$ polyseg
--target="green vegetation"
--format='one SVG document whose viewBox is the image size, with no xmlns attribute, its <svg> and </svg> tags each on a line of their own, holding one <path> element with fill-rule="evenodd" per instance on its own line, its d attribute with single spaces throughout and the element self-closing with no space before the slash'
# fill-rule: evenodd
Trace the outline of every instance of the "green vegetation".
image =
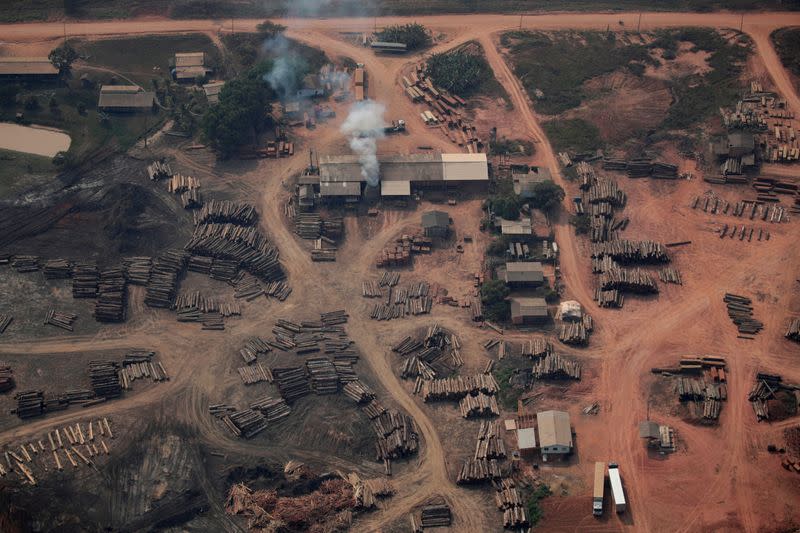
<svg viewBox="0 0 800 533">
<path fill-rule="evenodd" d="M 531 206 L 549 214 L 553 213 L 559 209 L 565 196 L 565 190 L 561 187 L 551 180 L 535 183 L 532 189 L 532 195 L 529 201 Z"/>
<path fill-rule="evenodd" d="M 484 315 L 488 320 L 501 322 L 509 320 L 510 315 L 510 304 L 506 299 L 510 293 L 508 286 L 501 280 L 487 280 L 481 287 L 481 299 L 483 306 Z"/>
<path fill-rule="evenodd" d="M 591 223 L 589 215 L 585 213 L 581 214 L 577 214 L 570 217 L 570 223 L 574 226 L 576 234 L 588 234 L 591 228 Z"/>
<path fill-rule="evenodd" d="M 543 512 L 540 505 L 541 500 L 551 495 L 552 492 L 549 486 L 544 484 L 540 485 L 528 494 L 525 505 L 529 521 L 532 527 L 536 525 L 541 519 L 543 515 Z"/>
<path fill-rule="evenodd" d="M 535 149 L 532 142 L 522 139 L 509 139 L 505 137 L 501 137 L 501 138 L 491 142 L 489 147 L 491 155 L 534 155 Z"/>
<path fill-rule="evenodd" d="M 661 31 L 657 33 L 658 38 L 650 44 L 650 48 L 663 48 L 666 52 L 676 53 L 679 42 L 689 42 L 694 45 L 691 51 L 703 51 L 711 53 L 707 61 L 712 70 L 704 74 L 687 76 L 675 82 L 672 87 L 675 102 L 669 109 L 662 126 L 667 129 L 686 129 L 717 112 L 720 107 L 730 106 L 738 99 L 741 88 L 739 79 L 750 52 L 750 39 L 744 35 L 740 35 L 738 39 L 730 42 L 712 29 L 700 28 L 685 28 L 678 30 Z"/>
<path fill-rule="evenodd" d="M 510 410 L 516 410 L 518 401 L 523 391 L 522 389 L 515 387 L 509 382 L 516 370 L 512 367 L 504 366 L 495 368 L 494 375 L 499 387 L 498 394 L 499 401 L 503 408 Z"/>
<path fill-rule="evenodd" d="M 543 124 L 543 128 L 548 138 L 556 151 L 587 152 L 594 151 L 602 147 L 603 143 L 598 128 L 594 125 L 582 119 L 559 119 L 548 121 Z"/>
<path fill-rule="evenodd" d="M 505 91 L 495 78 L 492 70 L 485 58 L 482 47 L 476 42 L 471 42 L 454 50 L 445 53 L 433 54 L 427 59 L 426 73 L 437 87 L 441 87 L 454 94 L 465 97 L 478 94 L 490 96 L 505 96 Z"/>
<path fill-rule="evenodd" d="M 101 66 L 117 74 L 120 83 L 127 83 L 124 79 L 128 79 L 144 87 L 149 86 L 153 78 L 170 78 L 170 66 L 176 52 L 204 52 L 206 56 L 206 64 L 215 69 L 222 64 L 217 48 L 207 36 L 200 34 L 187 34 L 185 35 L 165 35 L 84 41 L 79 41 L 74 44 L 75 48 L 88 64 L 94 67 Z M 119 53 L 122 51 L 131 51 L 128 53 Z"/>
<path fill-rule="evenodd" d="M 251 69 L 245 76 L 229 81 L 220 92 L 218 104 L 208 108 L 202 120 L 203 134 L 224 159 L 229 157 L 241 146 L 255 141 L 257 135 L 265 124 L 268 103 L 274 99 L 274 93 L 263 79 L 263 74 L 269 67 L 265 64 L 260 68 Z"/>
<path fill-rule="evenodd" d="M 31 184 L 31 180 L 38 181 L 51 181 L 54 168 L 51 158 L 32 154 L 23 153 L 0 149 L 0 198 L 7 198 L 22 191 L 24 187 Z M 33 175 L 44 177 L 38 180 L 29 177 Z M 25 180 L 21 176 L 26 176 Z"/>
<path fill-rule="evenodd" d="M 496 215 L 508 220 L 515 220 L 519 217 L 522 201 L 518 195 L 514 194 L 512 189 L 512 192 L 499 192 L 488 197 L 485 204 L 486 208 L 490 210 Z"/>
<path fill-rule="evenodd" d="M 409 23 L 404 25 L 393 25 L 385 27 L 380 31 L 375 33 L 375 39 L 379 41 L 404 43 L 407 49 L 411 51 L 420 49 L 431 45 L 431 37 L 428 31 L 423 25 L 416 23 Z"/>
<path fill-rule="evenodd" d="M 294 84 L 299 87 L 302 80 L 309 73 L 316 72 L 325 64 L 330 61 L 322 50 L 283 37 L 282 32 L 285 28 L 279 25 L 266 22 L 259 25 L 263 29 L 257 33 L 244 33 L 228 34 L 221 36 L 228 53 L 225 64 L 227 76 L 233 77 L 264 61 L 276 59 L 280 57 L 292 66 L 291 70 L 295 77 Z"/>
<path fill-rule="evenodd" d="M 797 53 L 800 48 L 800 27 L 792 27 L 790 28 L 782 28 L 773 32 L 771 38 L 778 54 L 784 66 L 796 75 L 800 76 L 800 54 Z"/>
<path fill-rule="evenodd" d="M 618 44 L 615 33 L 595 32 L 560 32 L 554 33 L 514 31 L 502 34 L 501 43 L 508 48 L 514 65 L 514 71 L 540 112 L 554 115 L 579 106 L 588 96 L 583 85 L 587 80 L 600 75 L 609 73 L 635 62 L 653 61 L 644 45 Z"/>
<path fill-rule="evenodd" d="M 636 10 L 659 11 L 709 11 L 713 9 L 741 10 L 798 9 L 798 0 L 662 0 L 656 3 L 646 0 L 472 0 L 378 0 L 368 3 L 358 0 L 342 0 L 333 4 L 325 4 L 325 9 L 314 8 L 315 4 L 285 0 L 265 2 L 261 0 L 158 0 L 38 0 L 7 2 L 0 11 L 0 19 L 7 22 L 20 22 L 64 17 L 91 19 L 123 18 L 145 15 L 171 16 L 175 18 L 254 18 L 284 16 L 340 16 L 356 14 L 360 16 L 395 15 L 418 15 L 444 13 L 462 13 L 485 12 L 499 13 L 545 11 L 623 11 Z"/>
<path fill-rule="evenodd" d="M 72 65 L 78 58 L 78 53 L 67 40 L 56 48 L 51 51 L 48 57 L 54 67 L 58 69 L 61 76 L 69 76 Z"/>
</svg>

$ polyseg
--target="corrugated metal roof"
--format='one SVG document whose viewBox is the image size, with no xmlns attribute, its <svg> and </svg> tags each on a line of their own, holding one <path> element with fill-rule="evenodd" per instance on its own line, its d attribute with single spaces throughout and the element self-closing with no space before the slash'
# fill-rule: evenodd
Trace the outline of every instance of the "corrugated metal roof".
<svg viewBox="0 0 800 533">
<path fill-rule="evenodd" d="M 441 154 L 441 158 L 443 166 L 443 179 L 446 181 L 484 181 L 488 180 L 488 166 L 486 154 L 452 153 L 454 154 Z"/>
<path fill-rule="evenodd" d="M 138 92 L 136 93 L 101 93 L 99 98 L 98 107 L 107 109 L 122 108 L 137 108 L 146 109 L 152 106 L 155 99 L 155 92 Z"/>
<path fill-rule="evenodd" d="M 47 57 L 2 57 L 0 60 L 0 75 L 45 75 L 50 76 L 58 74 L 58 70 L 53 65 Z"/>
<path fill-rule="evenodd" d="M 538 425 L 540 446 L 543 448 L 557 446 L 572 447 L 572 436 L 569 415 L 567 412 L 551 410 L 537 413 L 537 419 Z"/>
<path fill-rule="evenodd" d="M 221 91 L 225 84 L 223 80 L 202 85 L 209 103 L 218 103 L 219 99 L 219 95 Z"/>
<path fill-rule="evenodd" d="M 536 448 L 536 443 L 535 428 L 524 428 L 522 429 L 517 429 L 517 444 L 519 450 L 524 450 Z"/>
<path fill-rule="evenodd" d="M 411 188 L 410 181 L 385 181 L 381 180 L 381 196 L 409 196 L 411 193 Z"/>
<path fill-rule="evenodd" d="M 644 421 L 639 423 L 639 438 L 647 438 L 660 439 L 660 435 L 659 426 L 656 422 L 650 421 Z"/>
<path fill-rule="evenodd" d="M 421 223 L 423 228 L 440 227 L 448 227 L 450 222 L 450 218 L 448 213 L 441 211 L 430 211 L 423 213 Z"/>
<path fill-rule="evenodd" d="M 505 264 L 505 282 L 542 282 L 544 279 L 543 268 L 541 262 L 510 262 Z"/>
<path fill-rule="evenodd" d="M 182 67 L 203 66 L 205 57 L 203 52 L 190 52 L 186 53 L 175 53 L 175 67 Z"/>
<path fill-rule="evenodd" d="M 546 301 L 542 298 L 526 297 L 511 297 L 511 307 L 512 317 L 548 317 L 548 309 Z"/>
<path fill-rule="evenodd" d="M 320 182 L 320 192 L 321 196 L 360 196 L 361 192 L 360 186 L 360 182 Z"/>
<path fill-rule="evenodd" d="M 501 219 L 501 233 L 504 235 L 532 235 L 533 232 L 530 218 L 523 218 L 518 221 L 514 221 L 503 219 Z"/>
<path fill-rule="evenodd" d="M 143 91 L 142 87 L 135 85 L 103 85 L 100 90 L 101 94 L 132 94 Z"/>
<path fill-rule="evenodd" d="M 206 67 L 200 66 L 182 66 L 177 68 L 176 66 L 175 73 L 176 78 L 183 79 L 190 79 L 194 78 L 198 76 L 202 76 L 206 75 L 210 71 Z"/>
</svg>

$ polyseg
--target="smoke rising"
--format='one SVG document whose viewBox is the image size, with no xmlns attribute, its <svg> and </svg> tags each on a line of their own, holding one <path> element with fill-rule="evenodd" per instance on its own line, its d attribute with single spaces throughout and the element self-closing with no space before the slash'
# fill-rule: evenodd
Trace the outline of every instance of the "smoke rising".
<svg viewBox="0 0 800 533">
<path fill-rule="evenodd" d="M 365 100 L 353 104 L 340 129 L 342 133 L 348 136 L 350 148 L 359 156 L 362 175 L 370 186 L 377 186 L 379 182 L 379 163 L 377 157 L 377 141 L 385 136 L 384 129 L 387 125 L 383 118 L 386 109 L 383 104 L 369 100 Z"/>
<path fill-rule="evenodd" d="M 271 70 L 264 75 L 264 79 L 282 99 L 292 96 L 297 92 L 300 83 L 299 74 L 305 71 L 307 63 L 298 53 L 291 48 L 288 40 L 281 33 L 264 41 L 262 45 L 263 52 L 274 57 Z"/>
</svg>

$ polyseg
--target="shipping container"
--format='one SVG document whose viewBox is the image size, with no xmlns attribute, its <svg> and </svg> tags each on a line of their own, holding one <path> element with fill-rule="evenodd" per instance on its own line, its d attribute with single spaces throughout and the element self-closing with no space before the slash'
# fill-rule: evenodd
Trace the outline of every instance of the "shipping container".
<svg viewBox="0 0 800 533">
<path fill-rule="evenodd" d="M 615 506 L 616 513 L 623 513 L 626 509 L 626 502 L 622 482 L 619 471 L 619 466 L 615 463 L 609 463 L 609 480 L 611 485 Z"/>
</svg>

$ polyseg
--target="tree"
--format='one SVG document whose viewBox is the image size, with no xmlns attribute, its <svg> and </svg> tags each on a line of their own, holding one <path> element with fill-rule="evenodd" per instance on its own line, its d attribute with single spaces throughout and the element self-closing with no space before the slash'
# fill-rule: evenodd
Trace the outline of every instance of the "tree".
<svg viewBox="0 0 800 533">
<path fill-rule="evenodd" d="M 270 38 L 275 36 L 285 31 L 286 27 L 280 24 L 274 23 L 268 19 L 257 25 L 256 29 L 259 35 L 264 38 Z"/>
<path fill-rule="evenodd" d="M 240 146 L 252 141 L 263 125 L 267 106 L 273 97 L 273 93 L 257 72 L 250 71 L 243 77 L 227 82 L 219 94 L 219 104 L 207 109 L 202 120 L 203 133 L 222 158 L 227 158 Z"/>
<path fill-rule="evenodd" d="M 379 41 L 404 43 L 408 50 L 415 50 L 430 45 L 431 38 L 427 30 L 423 25 L 416 23 L 410 23 L 403 25 L 394 25 L 388 26 L 379 32 L 375 32 L 375 36 Z"/>
<path fill-rule="evenodd" d="M 30 111 L 35 110 L 39 108 L 39 104 L 38 100 L 35 96 L 31 95 L 25 100 L 25 104 L 24 105 L 25 109 Z"/>
<path fill-rule="evenodd" d="M 10 107 L 14 106 L 16 102 L 16 98 L 20 91 L 20 87 L 15 84 L 4 84 L 0 86 L 0 106 L 5 107 Z"/>
<path fill-rule="evenodd" d="M 77 60 L 79 56 L 76 50 L 66 41 L 62 44 L 51 51 L 48 57 L 51 62 L 59 71 L 59 75 L 69 75 L 72 64 Z"/>
<path fill-rule="evenodd" d="M 535 183 L 532 189 L 532 196 L 530 199 L 530 205 L 547 213 L 553 213 L 559 208 L 565 196 L 565 190 L 551 180 Z"/>
<path fill-rule="evenodd" d="M 503 321 L 508 320 L 510 313 L 510 305 L 507 300 L 510 290 L 503 280 L 495 279 L 485 282 L 481 287 L 481 299 L 483 306 L 484 315 L 487 319 L 495 321 Z"/>
<path fill-rule="evenodd" d="M 492 195 L 487 200 L 487 207 L 496 215 L 508 220 L 516 220 L 519 216 L 519 210 L 521 206 L 521 202 L 518 196 L 512 193 Z"/>
<path fill-rule="evenodd" d="M 571 216 L 570 222 L 575 228 L 576 234 L 586 234 L 590 232 L 591 226 L 589 215 L 585 214 L 579 214 Z"/>
</svg>

